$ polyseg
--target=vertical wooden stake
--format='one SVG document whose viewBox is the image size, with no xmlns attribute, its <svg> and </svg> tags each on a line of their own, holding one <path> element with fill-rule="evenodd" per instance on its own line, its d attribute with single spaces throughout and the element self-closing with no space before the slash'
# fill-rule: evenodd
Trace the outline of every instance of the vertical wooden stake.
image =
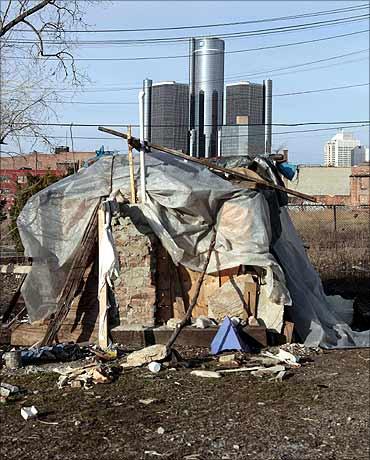
<svg viewBox="0 0 370 460">
<path fill-rule="evenodd" d="M 99 291 L 99 334 L 98 336 L 99 346 L 103 349 L 107 348 L 108 344 L 108 332 L 107 309 L 107 283 L 105 282 L 103 287 Z M 98 251 L 99 257 L 99 275 L 101 271 L 100 269 L 101 261 L 101 244 L 103 236 L 105 223 L 105 211 L 103 207 L 100 207 L 98 211 L 98 241 L 99 247 Z"/>
<path fill-rule="evenodd" d="M 131 125 L 129 125 L 128 128 L 128 139 L 127 137 L 128 143 L 128 157 L 129 165 L 130 179 L 131 199 L 131 203 L 135 203 L 136 201 L 135 189 L 134 172 L 133 155 L 132 150 L 132 146 L 130 145 L 131 133 Z"/>
</svg>

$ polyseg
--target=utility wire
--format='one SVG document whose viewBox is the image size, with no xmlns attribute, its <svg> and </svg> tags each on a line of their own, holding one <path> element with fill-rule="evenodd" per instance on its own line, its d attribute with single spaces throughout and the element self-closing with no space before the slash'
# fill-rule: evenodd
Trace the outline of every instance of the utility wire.
<svg viewBox="0 0 370 460">
<path fill-rule="evenodd" d="M 310 40 L 298 41 L 282 44 L 265 46 L 252 48 L 241 49 L 228 51 L 224 51 L 221 53 L 213 52 L 213 54 L 237 54 L 257 51 L 281 48 L 300 45 L 315 43 L 325 41 L 357 35 L 368 33 L 370 29 L 366 29 L 358 31 L 319 38 Z M 192 56 L 188 54 L 183 54 L 185 55 L 159 56 L 141 57 L 125 58 L 121 57 L 113 58 L 73 58 L 73 60 L 111 61 L 144 60 L 172 59 L 188 58 Z M 18 57 L 25 60 L 34 59 L 30 57 Z M 35 59 L 43 59 L 42 57 L 38 57 Z"/>
<path fill-rule="evenodd" d="M 204 28 L 223 27 L 241 25 L 288 20 L 299 19 L 305 17 L 313 17 L 323 15 L 338 14 L 344 12 L 361 10 L 368 8 L 368 4 L 363 4 L 336 9 L 317 11 L 296 15 L 266 18 L 255 20 L 231 22 L 196 25 L 165 27 L 145 28 L 123 29 L 103 29 L 81 30 L 64 30 L 63 33 L 115 33 L 138 32 L 150 32 L 157 31 L 176 30 L 199 29 Z M 16 29 L 17 32 L 28 32 L 32 33 L 32 31 L 28 29 Z M 53 32 L 53 30 L 46 30 L 43 32 Z"/>
<path fill-rule="evenodd" d="M 227 39 L 238 38 L 245 38 L 255 36 L 264 36 L 279 33 L 314 29 L 336 25 L 363 21 L 369 18 L 369 14 L 365 14 L 332 20 L 287 26 L 270 29 L 262 29 L 251 31 L 242 31 L 225 34 L 218 34 L 217 38 Z M 188 42 L 192 37 L 187 37 L 159 38 L 127 40 L 104 40 L 82 41 L 83 40 L 68 41 L 63 39 L 57 40 L 43 39 L 43 44 L 48 45 L 77 45 L 84 45 L 88 46 L 93 45 L 123 45 L 127 46 L 132 45 L 134 46 L 148 44 L 154 45 L 179 43 L 183 44 Z M 11 38 L 3 41 L 7 44 L 38 44 L 40 40 L 36 39 L 31 40 L 27 39 L 15 39 Z M 207 35 L 209 36 L 195 37 L 199 39 L 213 38 L 215 35 Z"/>
<path fill-rule="evenodd" d="M 284 70 L 306 66 L 321 62 L 325 62 L 361 53 L 368 52 L 369 48 L 347 53 L 333 56 L 323 59 L 305 62 L 300 64 L 261 71 L 249 74 L 244 74 L 234 75 L 233 78 L 243 77 L 248 78 L 252 76 L 261 75 L 267 75 L 276 72 Z M 115 88 L 102 90 L 103 92 L 112 91 L 137 90 L 141 90 L 142 86 L 137 87 Z M 37 89 L 44 90 L 54 90 L 60 92 L 75 92 L 79 90 L 75 89 L 61 89 L 49 87 L 43 87 Z M 92 89 L 90 90 L 84 90 L 84 92 L 100 92 L 100 89 Z M 202 83 L 209 81 L 218 81 L 221 79 L 216 79 L 212 80 L 203 80 L 197 82 Z M 3 87 L 3 94 L 7 94 L 7 89 L 12 89 L 11 87 L 9 88 Z M 333 65 L 337 65 L 342 63 L 338 63 L 336 64 L 330 64 Z M 23 87 L 27 89 L 27 86 Z"/>
<path fill-rule="evenodd" d="M 333 124 L 340 125 L 349 124 L 370 123 L 370 120 L 357 120 L 355 121 L 341 121 L 311 122 L 282 123 L 271 123 L 241 124 L 236 126 L 290 126 L 294 127 L 297 126 L 320 125 L 328 125 Z M 127 123 L 113 124 L 105 122 L 102 122 L 98 124 L 86 123 L 73 123 L 73 127 L 99 127 L 103 125 L 113 127 L 126 127 L 130 125 L 133 127 L 140 127 L 140 125 L 138 124 Z M 30 123 L 27 125 L 32 126 L 36 125 L 39 126 L 69 127 L 70 127 L 72 123 L 52 123 L 48 122 L 46 123 Z M 151 127 L 166 127 L 168 128 L 189 126 L 186 124 L 165 124 L 163 125 L 151 124 Z M 25 124 L 20 122 L 14 122 L 13 126 Z M 202 126 L 213 126 L 213 124 L 205 124 Z"/>
<path fill-rule="evenodd" d="M 185 54 L 181 55 L 148 56 L 143 56 L 128 58 L 119 57 L 113 58 L 71 58 L 68 60 L 83 61 L 133 61 L 167 59 L 176 59 L 189 58 L 190 54 Z M 203 53 L 203 55 L 207 55 L 228 54 L 269 49 L 277 47 L 291 46 L 297 43 L 293 43 L 291 44 L 282 44 L 277 46 L 263 47 L 232 51 L 213 51 L 209 53 Z M 33 57 L 15 56 L 14 59 L 28 60 L 41 59 L 45 59 L 43 56 Z M 341 22 L 344 23 L 362 21 L 369 18 L 369 15 L 364 15 L 362 19 L 357 19 L 353 21 L 348 20 Z M 312 42 L 326 40 L 332 38 L 317 39 L 315 40 L 298 42 L 297 44 L 314 43 Z M 7 44 L 13 44 L 17 43 L 22 44 L 27 44 L 27 42 L 23 40 L 16 42 L 9 40 Z M 348 35 L 353 35 L 359 33 L 364 33 L 368 30 L 363 30 L 365 31 L 353 32 Z M 338 37 L 347 36 L 347 34 L 341 34 L 343 35 L 338 35 Z M 47 60 L 59 60 L 56 58 L 50 58 Z M 32 41 L 31 44 L 37 44 L 37 41 Z M 307 30 L 307 28 L 302 29 L 296 29 L 299 30 Z M 243 36 L 254 36 L 249 34 Z M 54 44 L 60 44 L 59 42 Z M 337 38 L 337 36 L 332 37 Z"/>
<path fill-rule="evenodd" d="M 334 130 L 338 130 L 338 125 L 333 127 L 323 128 L 318 128 L 306 130 L 282 131 L 273 132 L 272 135 L 283 135 L 288 134 L 317 132 L 324 131 Z M 123 142 L 121 138 L 117 138 L 113 136 L 111 137 L 103 137 L 81 136 L 74 136 L 74 139 L 87 140 L 110 140 Z M 357 128 L 368 127 L 368 125 L 360 124 L 359 125 L 343 126 L 339 127 L 342 129 L 350 129 Z M 34 135 L 19 135 L 16 137 L 31 138 L 37 138 L 40 136 Z M 53 139 L 64 139 L 64 136 L 47 136 L 48 138 Z M 255 134 L 250 137 L 256 136 Z M 73 126 L 78 126 L 77 124 Z M 238 135 L 234 137 L 239 137 Z"/>
<path fill-rule="evenodd" d="M 330 91 L 368 86 L 370 85 L 370 83 L 361 83 L 352 85 L 340 86 L 328 88 L 316 89 L 311 90 L 299 91 L 287 93 L 282 93 L 272 94 L 272 97 L 281 97 L 297 95 L 326 92 Z M 83 105 L 138 105 L 138 102 L 104 102 L 96 101 L 90 102 L 78 101 L 72 100 L 74 101 L 59 101 L 45 100 L 44 102 L 52 104 L 69 104 L 76 105 L 74 104 Z M 3 100 L 3 102 L 8 102 L 8 103 L 13 101 L 18 102 L 31 102 L 15 98 L 12 98 L 8 100 Z M 263 99 L 265 96 L 253 96 L 252 100 L 259 99 Z"/>
</svg>

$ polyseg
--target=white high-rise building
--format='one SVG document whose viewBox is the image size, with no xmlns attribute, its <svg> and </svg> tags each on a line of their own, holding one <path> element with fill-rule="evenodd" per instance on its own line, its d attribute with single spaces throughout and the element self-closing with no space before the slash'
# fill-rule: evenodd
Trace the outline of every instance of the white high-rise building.
<svg viewBox="0 0 370 460">
<path fill-rule="evenodd" d="M 352 163 L 352 150 L 357 146 L 361 145 L 360 141 L 355 139 L 354 138 L 352 133 L 340 131 L 332 139 L 325 144 L 324 153 L 324 162 L 325 166 L 346 167 L 350 167 Z"/>
</svg>

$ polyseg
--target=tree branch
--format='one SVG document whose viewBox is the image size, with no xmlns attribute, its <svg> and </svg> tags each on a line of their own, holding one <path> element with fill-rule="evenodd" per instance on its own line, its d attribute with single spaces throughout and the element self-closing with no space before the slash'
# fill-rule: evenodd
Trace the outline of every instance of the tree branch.
<svg viewBox="0 0 370 460">
<path fill-rule="evenodd" d="M 22 22 L 28 17 L 41 10 L 46 6 L 49 4 L 53 4 L 56 0 L 44 0 L 39 3 L 33 7 L 27 10 L 12 20 L 7 24 L 1 28 L 0 33 L 0 37 L 5 35 L 6 33 L 17 25 Z"/>
</svg>

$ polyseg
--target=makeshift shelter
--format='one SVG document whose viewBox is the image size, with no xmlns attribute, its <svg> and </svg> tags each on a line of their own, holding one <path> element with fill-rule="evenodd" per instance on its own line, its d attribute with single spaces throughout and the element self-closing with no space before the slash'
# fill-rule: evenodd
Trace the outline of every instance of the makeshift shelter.
<svg viewBox="0 0 370 460">
<path fill-rule="evenodd" d="M 258 305 L 256 314 L 258 321 L 269 329 L 281 332 L 284 308 L 288 306 L 299 337 L 309 346 L 336 347 L 369 346 L 369 333 L 352 331 L 343 320 L 343 304 L 325 296 L 320 279 L 308 260 L 302 243 L 296 232 L 285 207 L 286 198 L 282 192 L 235 183 L 209 170 L 206 166 L 181 159 L 153 150 L 146 153 L 145 173 L 146 189 L 145 203 L 130 207 L 125 202 L 130 195 L 129 163 L 126 156 L 120 155 L 104 158 L 40 192 L 29 200 L 18 219 L 18 226 L 25 249 L 25 255 L 33 259 L 32 267 L 21 289 L 31 321 L 43 320 L 53 314 L 66 314 L 73 303 L 79 281 L 90 276 L 90 287 L 93 270 L 91 256 L 96 249 L 96 213 L 101 201 L 105 200 L 106 215 L 103 234 L 99 247 L 100 268 L 99 289 L 103 287 L 106 279 L 110 285 L 109 305 L 121 308 L 113 298 L 125 258 L 125 250 L 118 254 L 110 220 L 123 218 L 121 231 L 125 226 L 125 216 L 135 221 L 135 229 L 146 227 L 141 234 L 154 234 L 163 254 L 169 254 L 167 274 L 178 278 L 178 272 L 170 267 L 180 266 L 189 273 L 201 271 L 213 231 L 216 231 L 216 241 L 207 270 L 214 283 L 204 295 L 208 309 L 207 316 L 223 315 L 229 306 L 221 301 L 228 298 L 231 311 L 236 294 L 244 299 L 246 283 L 254 283 L 258 277 Z M 279 180 L 271 162 L 259 157 L 249 164 L 273 184 L 278 184 Z M 157 286 L 144 286 L 136 285 L 136 304 L 144 304 L 140 294 Z M 154 322 L 158 321 L 159 304 L 157 296 L 155 305 L 146 305 L 146 310 L 155 308 Z M 140 176 L 139 165 L 135 161 L 134 174 L 137 181 Z M 183 289 L 173 297 L 184 300 L 186 296 Z M 131 313 L 135 315 L 135 308 L 131 305 Z M 156 278 L 163 281 L 164 277 L 160 274 Z"/>
</svg>

